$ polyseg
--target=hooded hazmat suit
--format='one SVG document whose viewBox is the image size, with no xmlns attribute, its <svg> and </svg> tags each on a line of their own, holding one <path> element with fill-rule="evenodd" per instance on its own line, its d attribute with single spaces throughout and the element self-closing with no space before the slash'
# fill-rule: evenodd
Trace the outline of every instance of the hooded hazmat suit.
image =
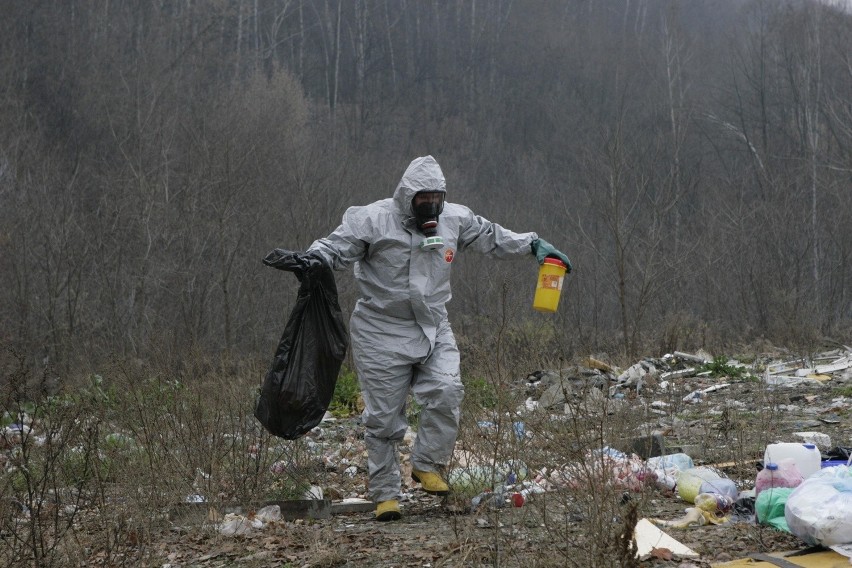
<svg viewBox="0 0 852 568">
<path fill-rule="evenodd" d="M 498 259 L 532 255 L 531 244 L 537 233 L 515 233 L 474 214 L 468 207 L 446 202 L 438 221 L 437 235 L 443 239 L 444 248 L 436 250 L 420 250 L 423 235 L 418 231 L 411 203 L 417 191 L 447 191 L 441 167 L 431 155 L 412 160 L 391 198 L 347 209 L 340 226 L 328 237 L 316 240 L 307 250 L 319 253 L 335 269 L 343 269 L 354 263 L 354 273 L 361 294 L 350 319 L 350 335 L 353 357 L 365 405 L 363 416 L 369 473 L 369 497 L 376 502 L 398 499 L 401 483 L 396 446 L 406 433 L 405 403 L 410 389 L 421 408 L 419 426 L 411 458 L 414 471 L 437 472 L 449 462 L 456 438 L 464 389 L 461 381 L 459 351 L 447 317 L 445 305 L 451 299 L 450 270 L 458 252 L 472 250 Z"/>
</svg>

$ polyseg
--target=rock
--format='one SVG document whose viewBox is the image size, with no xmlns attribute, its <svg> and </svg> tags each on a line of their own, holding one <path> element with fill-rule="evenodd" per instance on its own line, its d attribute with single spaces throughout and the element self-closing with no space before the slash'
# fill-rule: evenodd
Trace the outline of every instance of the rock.
<svg viewBox="0 0 852 568">
<path fill-rule="evenodd" d="M 549 409 L 554 407 L 563 405 L 566 401 L 566 393 L 565 389 L 561 383 L 558 382 L 551 385 L 541 396 L 538 401 L 538 407 L 542 409 Z"/>
</svg>

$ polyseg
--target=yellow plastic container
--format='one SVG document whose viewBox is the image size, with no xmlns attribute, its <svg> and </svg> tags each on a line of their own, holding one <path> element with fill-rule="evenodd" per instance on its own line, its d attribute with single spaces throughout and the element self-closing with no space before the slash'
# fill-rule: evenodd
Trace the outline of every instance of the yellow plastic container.
<svg viewBox="0 0 852 568">
<path fill-rule="evenodd" d="M 697 495 L 701 493 L 701 487 L 705 482 L 719 480 L 721 476 L 708 468 L 700 467 L 679 471 L 677 474 L 677 491 L 680 498 L 688 502 L 693 503 Z"/>
<path fill-rule="evenodd" d="M 566 265 L 558 259 L 547 257 L 540 266 L 536 290 L 533 304 L 533 308 L 538 311 L 551 313 L 557 311 L 558 305 L 563 284 L 564 276 L 566 272 Z"/>
</svg>

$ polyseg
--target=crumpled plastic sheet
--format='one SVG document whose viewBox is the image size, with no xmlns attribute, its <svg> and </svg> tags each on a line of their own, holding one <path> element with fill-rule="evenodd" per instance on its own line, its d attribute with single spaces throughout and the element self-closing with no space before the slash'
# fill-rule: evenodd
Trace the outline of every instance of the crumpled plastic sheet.
<svg viewBox="0 0 852 568">
<path fill-rule="evenodd" d="M 843 465 L 825 468 L 809 477 L 789 495 L 785 509 L 785 517 L 791 532 L 809 544 L 828 546 L 848 544 L 852 543 L 852 468 Z"/>
<path fill-rule="evenodd" d="M 644 461 L 638 456 L 634 454 L 628 455 L 609 447 L 601 450 L 589 452 L 582 464 L 570 463 L 551 472 L 549 477 L 550 481 L 559 486 L 576 487 L 581 485 L 581 481 L 590 475 L 607 481 L 617 488 L 636 492 L 640 492 L 650 483 L 657 483 L 657 476 L 655 472 L 648 469 Z"/>
<path fill-rule="evenodd" d="M 242 535 L 247 534 L 255 530 L 260 530 L 264 528 L 267 523 L 281 520 L 282 517 L 279 505 L 269 505 L 248 516 L 231 513 L 226 514 L 219 525 L 218 530 L 220 534 L 227 536 Z"/>
</svg>

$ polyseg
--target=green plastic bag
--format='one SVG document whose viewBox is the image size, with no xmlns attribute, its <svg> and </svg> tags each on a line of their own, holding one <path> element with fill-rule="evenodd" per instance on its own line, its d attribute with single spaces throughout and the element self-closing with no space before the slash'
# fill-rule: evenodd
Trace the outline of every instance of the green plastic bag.
<svg viewBox="0 0 852 568">
<path fill-rule="evenodd" d="M 758 522 L 786 532 L 791 532 L 788 526 L 785 516 L 785 506 L 789 496 L 793 492 L 793 488 L 776 488 L 763 489 L 757 497 L 755 503 L 755 510 Z"/>
</svg>

